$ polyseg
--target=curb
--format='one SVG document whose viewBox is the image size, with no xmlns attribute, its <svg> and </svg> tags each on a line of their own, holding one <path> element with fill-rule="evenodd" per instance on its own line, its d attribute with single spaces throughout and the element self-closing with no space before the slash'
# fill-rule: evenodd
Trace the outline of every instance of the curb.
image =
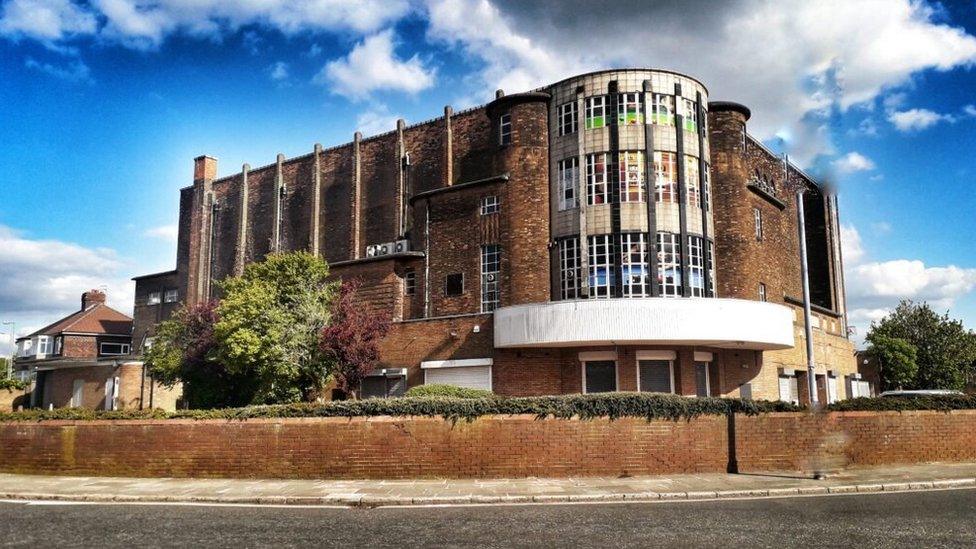
<svg viewBox="0 0 976 549">
<path fill-rule="evenodd" d="M 0 493 L 0 500 L 85 502 L 96 503 L 194 503 L 198 504 L 304 506 L 333 506 L 370 508 L 392 506 L 470 505 L 582 503 L 617 502 L 688 501 L 791 497 L 816 495 L 924 491 L 976 487 L 976 477 L 946 480 L 873 484 L 843 485 L 824 487 L 810 487 L 680 492 L 653 492 L 582 494 L 502 495 L 431 496 L 419 497 L 374 496 L 266 496 L 244 497 L 202 496 L 156 496 L 85 494 L 17 493 Z"/>
</svg>

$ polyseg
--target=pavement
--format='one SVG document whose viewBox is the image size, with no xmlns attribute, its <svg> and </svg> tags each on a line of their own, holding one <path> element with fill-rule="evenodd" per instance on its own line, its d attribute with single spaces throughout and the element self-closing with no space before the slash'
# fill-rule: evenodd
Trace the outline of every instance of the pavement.
<svg viewBox="0 0 976 549">
<path fill-rule="evenodd" d="M 610 478 L 440 479 L 402 480 L 315 480 L 130 478 L 47 476 L 0 474 L 0 500 L 161 503 L 183 502 L 217 504 L 299 505 L 365 507 L 428 505 L 510 504 L 732 499 L 929 490 L 976 487 L 976 463 L 937 463 L 911 466 L 849 469 L 818 480 L 796 473 L 707 474 Z"/>
</svg>

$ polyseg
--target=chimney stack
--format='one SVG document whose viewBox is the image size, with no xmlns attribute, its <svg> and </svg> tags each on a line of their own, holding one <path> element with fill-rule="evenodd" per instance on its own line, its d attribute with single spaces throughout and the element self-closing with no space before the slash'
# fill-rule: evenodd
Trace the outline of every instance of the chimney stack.
<svg viewBox="0 0 976 549">
<path fill-rule="evenodd" d="M 193 178 L 194 182 L 205 180 L 212 180 L 216 178 L 217 174 L 217 159 L 206 155 L 194 158 L 194 173 Z"/>
<path fill-rule="evenodd" d="M 81 301 L 81 305 L 82 311 L 86 310 L 97 303 L 101 303 L 104 304 L 106 300 L 106 294 L 102 291 L 96 289 L 92 289 L 82 294 Z"/>
</svg>

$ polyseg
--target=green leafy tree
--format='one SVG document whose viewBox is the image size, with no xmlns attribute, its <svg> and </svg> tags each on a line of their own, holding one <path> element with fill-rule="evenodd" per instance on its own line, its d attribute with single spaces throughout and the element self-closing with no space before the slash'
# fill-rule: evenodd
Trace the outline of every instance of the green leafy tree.
<svg viewBox="0 0 976 549">
<path fill-rule="evenodd" d="M 976 356 L 976 336 L 966 330 L 960 321 L 949 318 L 948 314 L 939 315 L 926 303 L 917 304 L 904 299 L 894 311 L 881 320 L 872 324 L 866 339 L 879 342 L 879 338 L 902 339 L 916 349 L 917 372 L 911 382 L 905 385 L 905 389 L 963 389 L 967 378 L 971 375 Z"/>
<path fill-rule="evenodd" d="M 884 385 L 887 389 L 900 389 L 912 385 L 918 372 L 917 351 L 908 341 L 898 338 L 893 338 L 877 334 L 872 334 L 866 339 L 869 344 L 868 352 L 879 361 L 881 378 Z"/>
<path fill-rule="evenodd" d="M 269 255 L 264 261 L 246 266 L 241 276 L 229 278 L 219 284 L 223 297 L 216 308 L 218 319 L 214 326 L 215 358 L 224 365 L 231 374 L 254 380 L 254 390 L 250 397 L 250 403 L 277 403 L 315 400 L 329 381 L 329 360 L 318 344 L 319 332 L 328 324 L 331 303 L 338 283 L 328 281 L 329 269 L 326 262 L 306 252 Z"/>
<path fill-rule="evenodd" d="M 10 359 L 6 357 L 0 357 L 0 380 L 8 378 L 9 362 Z"/>
</svg>

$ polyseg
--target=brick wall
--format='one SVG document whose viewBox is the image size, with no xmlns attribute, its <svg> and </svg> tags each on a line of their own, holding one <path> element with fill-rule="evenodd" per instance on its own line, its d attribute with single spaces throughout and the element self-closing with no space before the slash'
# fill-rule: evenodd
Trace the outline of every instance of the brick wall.
<svg viewBox="0 0 976 549">
<path fill-rule="evenodd" d="M 0 472 L 151 477 L 357 478 L 609 476 L 717 472 L 726 472 L 729 454 L 727 418 L 717 415 L 685 421 L 647 421 L 637 418 L 581 420 L 538 419 L 533 416 L 490 416 L 470 422 L 451 422 L 435 418 L 322 418 L 231 421 L 135 421 L 0 423 Z M 950 412 L 862 412 L 826 414 L 782 413 L 751 417 L 737 416 L 735 423 L 735 452 L 741 472 L 835 470 L 843 467 L 976 460 L 976 411 Z"/>
</svg>

